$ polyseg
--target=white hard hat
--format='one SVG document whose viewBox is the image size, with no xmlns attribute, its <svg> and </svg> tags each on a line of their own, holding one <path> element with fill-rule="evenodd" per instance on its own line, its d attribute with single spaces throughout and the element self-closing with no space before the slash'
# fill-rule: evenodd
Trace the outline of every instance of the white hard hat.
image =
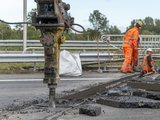
<svg viewBox="0 0 160 120">
<path fill-rule="evenodd" d="M 150 52 L 152 52 L 152 50 L 153 49 L 149 48 L 145 51 Z"/>
</svg>

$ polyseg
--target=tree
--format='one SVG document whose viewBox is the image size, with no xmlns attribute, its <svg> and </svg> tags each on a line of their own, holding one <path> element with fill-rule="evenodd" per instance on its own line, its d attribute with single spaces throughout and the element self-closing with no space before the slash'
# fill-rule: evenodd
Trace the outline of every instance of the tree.
<svg viewBox="0 0 160 120">
<path fill-rule="evenodd" d="M 150 17 L 146 17 L 143 21 L 144 25 L 141 30 L 144 35 L 146 31 L 148 31 L 147 34 L 155 34 L 155 30 L 154 19 Z"/>
<path fill-rule="evenodd" d="M 120 28 L 119 30 L 117 26 L 111 26 L 109 29 L 109 34 L 121 34 Z"/>
<path fill-rule="evenodd" d="M 160 34 L 160 19 L 155 19 L 155 30 L 156 34 Z"/>
<path fill-rule="evenodd" d="M 11 27 L 8 25 L 1 22 L 0 23 L 0 39 L 10 39 L 11 35 Z"/>
<path fill-rule="evenodd" d="M 94 29 L 93 29 L 95 33 L 94 37 L 95 35 L 99 36 L 100 34 L 101 32 L 101 34 L 104 33 L 108 33 L 109 25 L 108 26 L 109 21 L 108 21 L 106 16 L 101 13 L 97 10 L 94 10 L 93 13 L 91 13 L 89 17 L 89 21 L 92 25 Z"/>
<path fill-rule="evenodd" d="M 28 25 L 27 30 L 27 36 L 28 40 L 36 40 L 40 38 L 40 34 L 41 34 L 39 30 L 38 30 L 34 27 L 30 25 Z"/>
<path fill-rule="evenodd" d="M 23 39 L 23 31 L 18 29 L 14 29 L 16 28 L 12 29 L 11 35 L 11 39 Z"/>
<path fill-rule="evenodd" d="M 146 18 L 142 20 L 144 24 L 142 28 L 141 29 L 141 34 L 143 34 L 146 35 L 144 34 L 149 35 L 160 34 L 160 20 L 158 19 L 154 19 L 151 17 L 146 17 Z M 133 26 L 135 24 L 136 20 L 135 19 L 131 21 L 131 25 L 127 28 L 127 30 Z"/>
<path fill-rule="evenodd" d="M 88 28 L 87 31 L 87 33 L 89 37 L 89 39 L 94 40 L 98 38 L 100 38 L 101 34 L 100 31 L 93 29 Z"/>
<path fill-rule="evenodd" d="M 12 39 L 23 39 L 23 25 L 22 24 L 18 24 L 14 26 L 16 27 L 13 29 L 12 30 Z"/>
</svg>

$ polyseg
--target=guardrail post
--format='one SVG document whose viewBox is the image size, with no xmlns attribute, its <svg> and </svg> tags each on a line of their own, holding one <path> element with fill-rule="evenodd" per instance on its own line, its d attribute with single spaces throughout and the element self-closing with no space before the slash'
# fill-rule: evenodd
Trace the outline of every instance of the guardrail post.
<svg viewBox="0 0 160 120">
<path fill-rule="evenodd" d="M 36 62 L 34 62 L 33 71 L 36 71 Z"/>
</svg>

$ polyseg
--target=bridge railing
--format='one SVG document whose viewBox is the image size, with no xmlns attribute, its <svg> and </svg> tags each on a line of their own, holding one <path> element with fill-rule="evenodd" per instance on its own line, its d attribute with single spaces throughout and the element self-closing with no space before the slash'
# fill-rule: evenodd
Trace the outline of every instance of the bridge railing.
<svg viewBox="0 0 160 120">
<path fill-rule="evenodd" d="M 160 35 L 140 35 L 141 43 L 142 47 L 147 47 L 149 46 L 154 48 L 155 47 L 159 47 L 160 43 Z M 62 48 L 69 47 L 96 47 L 97 45 L 97 41 L 95 40 L 91 41 L 83 40 L 68 40 L 63 44 L 61 46 Z M 23 45 L 23 40 L 0 40 L 0 47 L 22 47 Z M 107 35 L 110 39 L 110 44 L 115 45 L 117 47 L 121 47 L 122 45 L 124 35 Z M 27 40 L 27 47 L 34 47 L 38 49 L 39 47 L 43 47 L 42 46 L 39 40 Z M 99 47 L 103 47 L 108 46 L 101 40 L 99 40 Z"/>
<path fill-rule="evenodd" d="M 96 40 L 91 41 L 83 40 L 68 40 L 63 44 L 61 46 L 61 50 L 66 50 L 71 51 L 71 52 L 80 54 L 81 59 L 83 62 L 96 61 L 106 61 L 123 60 L 123 56 L 122 47 L 123 39 L 124 35 L 107 35 L 110 39 L 110 43 L 109 45 L 105 43 L 101 40 L 99 40 L 98 44 Z M 38 61 L 37 62 L 43 61 L 43 48 L 39 40 L 28 40 L 27 43 L 27 47 L 25 51 L 19 50 L 18 52 L 15 48 L 15 51 L 11 50 L 4 50 L 6 51 L 1 50 L 0 53 L 0 62 L 25 62 L 34 62 Z M 160 58 L 160 35 L 141 35 L 140 38 L 141 39 L 140 56 L 141 57 L 144 55 L 146 48 L 150 47 L 151 48 L 154 50 L 153 54 L 155 58 Z M 0 50 L 1 48 L 2 47 L 7 49 L 10 48 L 14 48 L 21 47 L 21 50 L 23 45 L 23 40 L 0 40 Z"/>
</svg>

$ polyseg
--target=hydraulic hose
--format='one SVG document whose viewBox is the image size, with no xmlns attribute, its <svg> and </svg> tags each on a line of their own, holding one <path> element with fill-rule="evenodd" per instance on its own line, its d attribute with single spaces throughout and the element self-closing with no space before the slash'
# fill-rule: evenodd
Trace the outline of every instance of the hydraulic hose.
<svg viewBox="0 0 160 120">
<path fill-rule="evenodd" d="M 82 25 L 74 23 L 75 24 L 73 24 L 69 27 L 74 31 L 79 33 L 83 33 L 85 30 L 85 29 Z M 29 22 L 7 22 L 3 20 L 0 19 L 0 22 L 7 24 L 33 24 Z M 80 31 L 74 28 L 73 26 L 77 26 L 81 28 L 83 30 L 81 31 Z"/>
<path fill-rule="evenodd" d="M 86 32 L 85 31 L 85 29 L 82 25 L 78 24 L 73 24 L 69 27 L 74 31 L 80 33 Z M 81 31 L 80 31 L 74 28 L 73 26 L 77 26 L 81 28 L 83 30 Z"/>
<path fill-rule="evenodd" d="M 7 24 L 31 24 L 33 23 L 27 22 L 7 22 L 0 19 L 0 22 Z"/>
</svg>

